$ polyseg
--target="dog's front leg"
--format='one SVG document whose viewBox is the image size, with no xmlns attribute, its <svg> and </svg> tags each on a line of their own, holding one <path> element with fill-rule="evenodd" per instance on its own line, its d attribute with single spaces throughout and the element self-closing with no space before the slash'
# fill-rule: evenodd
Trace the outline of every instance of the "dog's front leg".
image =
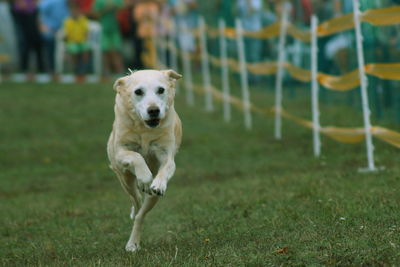
<svg viewBox="0 0 400 267">
<path fill-rule="evenodd" d="M 162 153 L 158 155 L 157 156 L 157 157 L 160 162 L 160 166 L 159 170 L 150 187 L 150 190 L 155 194 L 160 196 L 164 195 L 167 188 L 167 186 L 168 182 L 173 175 L 175 171 L 176 168 L 174 159 L 174 155 L 171 153 Z"/>
<path fill-rule="evenodd" d="M 152 174 L 143 157 L 138 153 L 133 151 L 129 151 L 124 149 L 120 149 L 117 153 L 116 158 L 118 163 L 122 168 L 124 170 L 128 170 L 136 176 L 139 189 L 145 192 L 150 193 L 149 186 L 152 180 Z"/>
</svg>

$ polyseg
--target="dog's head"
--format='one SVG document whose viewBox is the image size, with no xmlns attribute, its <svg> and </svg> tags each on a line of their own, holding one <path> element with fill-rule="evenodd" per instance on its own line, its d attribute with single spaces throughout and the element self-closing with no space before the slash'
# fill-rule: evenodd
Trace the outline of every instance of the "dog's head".
<svg viewBox="0 0 400 267">
<path fill-rule="evenodd" d="M 135 117 L 144 122 L 145 126 L 152 128 L 156 128 L 166 116 L 169 109 L 173 106 L 175 93 L 175 81 L 183 77 L 181 75 L 172 70 L 156 71 L 158 70 L 143 70 L 134 72 L 127 76 L 121 78 L 116 81 L 114 85 L 114 90 L 119 94 L 120 94 L 126 104 Z"/>
</svg>

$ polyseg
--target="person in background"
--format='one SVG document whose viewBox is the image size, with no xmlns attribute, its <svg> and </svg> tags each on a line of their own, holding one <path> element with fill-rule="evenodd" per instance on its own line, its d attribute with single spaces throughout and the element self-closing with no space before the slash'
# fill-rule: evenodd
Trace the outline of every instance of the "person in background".
<svg viewBox="0 0 400 267">
<path fill-rule="evenodd" d="M 122 73 L 123 69 L 122 57 L 121 56 L 120 51 L 122 48 L 122 40 L 118 22 L 117 19 L 117 12 L 122 8 L 124 3 L 123 0 L 95 0 L 92 8 L 94 12 L 99 19 L 100 23 L 102 27 L 102 37 L 101 44 L 103 52 L 103 58 L 105 74 L 106 76 L 111 73 Z"/>
<path fill-rule="evenodd" d="M 301 23 L 308 26 L 310 26 L 311 22 L 311 17 L 313 13 L 313 9 L 312 2 L 311 0 L 302 0 L 299 2 L 299 6 L 302 7 L 298 9 L 301 10 L 301 17 L 299 17 L 299 20 L 303 22 Z"/>
<path fill-rule="evenodd" d="M 262 0 L 238 0 L 236 8 L 237 8 L 237 14 L 242 23 L 243 30 L 250 32 L 256 32 L 262 29 L 263 15 L 263 4 Z M 260 39 L 250 38 L 245 38 L 246 60 L 250 63 L 261 61 L 260 55 L 262 54 L 262 42 Z M 256 82 L 260 79 L 255 75 L 249 74 L 249 78 L 250 82 Z"/>
<path fill-rule="evenodd" d="M 141 56 L 141 59 L 145 66 L 151 68 L 157 66 L 156 57 L 156 52 L 155 48 L 154 39 L 157 33 L 157 25 L 158 19 L 160 15 L 160 7 L 157 1 L 151 0 L 146 0 L 137 2 L 133 11 L 133 17 L 137 25 L 137 36 L 143 40 L 143 44 L 144 50 Z"/>
<path fill-rule="evenodd" d="M 0 0 L 0 67 L 1 67 L 0 71 L 5 71 L 9 72 L 13 70 L 17 66 L 18 62 L 16 44 L 15 31 L 12 16 L 10 10 L 10 3 L 6 0 Z M 2 56 L 4 59 L 2 60 Z M 0 78 L 1 80 L 1 73 Z"/>
<path fill-rule="evenodd" d="M 137 70 L 143 69 L 144 65 L 142 60 L 143 46 L 143 41 L 138 34 L 138 25 L 134 17 L 134 11 L 136 6 L 141 0 L 126 0 L 127 11 L 129 12 L 128 16 L 129 30 L 126 37 L 129 39 L 131 48 L 133 53 L 131 58 L 127 59 L 127 63 L 132 69 Z"/>
<path fill-rule="evenodd" d="M 38 5 L 39 10 L 40 28 L 42 36 L 45 49 L 45 53 L 47 61 L 47 69 L 50 73 L 54 74 L 55 68 L 55 42 L 56 34 L 62 26 L 64 20 L 68 15 L 69 11 L 68 10 L 67 0 L 42 0 Z"/>
<path fill-rule="evenodd" d="M 327 57 L 334 63 L 333 66 L 336 67 L 333 71 L 335 71 L 339 74 L 344 74 L 353 70 L 356 66 L 356 61 L 354 57 L 350 56 L 355 52 L 353 48 L 355 43 L 354 31 L 344 31 L 346 32 L 341 32 L 331 37 L 325 48 Z M 337 17 L 345 15 L 349 13 L 353 12 L 352 1 L 336 0 L 333 2 L 334 6 L 334 16 Z"/>
<path fill-rule="evenodd" d="M 238 0 L 236 8 L 238 17 L 242 22 L 242 25 L 245 31 L 250 31 L 255 32 L 261 30 L 262 26 L 263 1 L 259 0 Z"/>
<path fill-rule="evenodd" d="M 76 2 L 80 5 L 79 6 L 81 11 L 86 17 L 91 19 L 95 17 L 92 11 L 92 7 L 93 7 L 94 0 L 80 0 Z"/>
<path fill-rule="evenodd" d="M 274 14 L 273 9 L 274 11 L 275 6 L 274 8 L 273 0 L 264 0 L 263 7 L 262 23 L 264 27 L 267 26 L 268 26 L 276 22 L 277 18 L 276 14 Z"/>
<path fill-rule="evenodd" d="M 216 5 L 217 7 L 218 13 L 218 17 L 223 19 L 225 22 L 226 27 L 234 27 L 235 25 L 234 16 L 232 15 L 233 11 L 233 1 L 229 0 L 218 0 Z"/>
<path fill-rule="evenodd" d="M 193 29 L 198 27 L 199 15 L 199 5 L 198 0 L 184 0 L 184 4 L 186 5 L 186 21 L 188 24 L 189 28 Z"/>
<path fill-rule="evenodd" d="M 326 52 L 326 47 L 329 43 L 333 36 L 327 36 L 318 38 L 318 66 L 320 71 L 327 73 L 331 73 L 332 69 L 333 63 L 330 56 Z M 323 23 L 325 21 L 333 18 L 334 14 L 334 3 L 330 0 L 314 0 L 312 1 L 314 13 L 317 17 L 319 19 L 319 23 Z"/>
<path fill-rule="evenodd" d="M 270 26 L 276 22 L 277 18 L 273 11 L 275 7 L 273 5 L 273 0 L 264 0 L 263 6 L 262 23 L 263 27 L 266 27 Z M 277 47 L 276 40 L 269 38 L 265 40 L 260 41 L 262 42 L 262 57 L 263 59 L 267 59 L 271 61 L 275 61 L 276 59 L 277 51 Z M 272 81 L 274 77 L 268 76 L 270 77 L 265 77 L 268 79 Z"/>
<path fill-rule="evenodd" d="M 157 31 L 158 35 L 158 39 L 167 42 L 170 40 L 172 41 L 171 36 L 172 38 L 176 37 L 176 33 L 174 28 L 174 24 L 171 19 L 171 10 L 169 6 L 166 1 L 167 0 L 158 0 L 159 5 L 160 13 L 158 20 L 158 27 Z M 168 65 L 169 67 L 172 62 L 170 62 L 170 54 L 168 49 L 160 48 L 158 51 L 159 55 L 158 57 L 160 60 L 167 68 Z"/>
<path fill-rule="evenodd" d="M 335 14 L 334 15 L 335 9 L 335 4 L 333 1 L 329 0 L 312 0 L 313 13 L 316 15 L 319 20 L 320 23 L 333 18 Z"/>
<path fill-rule="evenodd" d="M 235 16 L 233 15 L 235 8 L 235 2 L 231 0 L 217 0 L 215 6 L 218 21 L 215 22 L 217 27 L 219 24 L 219 20 L 221 20 L 222 19 L 225 23 L 225 27 L 228 28 L 234 28 L 235 26 Z M 226 38 L 226 43 L 228 56 L 232 57 L 236 57 L 236 42 L 234 39 Z M 211 44 L 212 44 L 211 49 L 218 51 L 219 51 L 220 48 L 219 39 L 214 39 L 216 40 L 210 40 Z"/>
<path fill-rule="evenodd" d="M 124 3 L 125 1 L 124 7 L 117 12 L 117 19 L 119 26 L 121 34 L 122 40 L 122 55 L 124 66 L 129 66 L 127 67 L 132 68 L 132 57 L 133 59 L 132 53 L 133 51 L 131 43 L 132 35 L 131 37 L 132 31 L 131 27 L 132 1 L 130 0 L 125 0 Z"/>
<path fill-rule="evenodd" d="M 354 12 L 353 11 L 353 1 L 345 0 L 335 0 L 335 4 L 336 14 L 338 16 L 346 14 Z M 361 0 L 360 3 L 361 4 L 366 1 Z"/>
<path fill-rule="evenodd" d="M 197 0 L 169 0 L 168 3 L 171 9 L 171 14 L 174 18 L 177 29 L 180 33 L 178 36 L 180 48 L 185 51 L 193 52 L 197 49 L 196 44 L 195 38 L 190 30 L 197 28 L 198 24 L 199 17 L 198 10 L 198 4 Z M 188 31 L 184 31 L 186 27 Z"/>
<path fill-rule="evenodd" d="M 12 7 L 12 12 L 17 33 L 19 53 L 20 57 L 20 71 L 27 74 L 29 67 L 30 53 L 33 52 L 36 56 L 37 71 L 42 74 L 45 70 L 43 58 L 42 43 L 41 36 L 39 28 L 37 6 L 37 1 L 33 0 L 14 0 Z"/>
<path fill-rule="evenodd" d="M 87 72 L 89 56 L 88 52 L 89 48 L 88 42 L 88 33 L 89 31 L 88 20 L 82 13 L 79 7 L 76 3 L 71 1 L 69 7 L 70 5 L 70 16 L 65 19 L 64 23 L 64 27 L 66 46 L 67 50 L 71 55 L 74 68 L 74 71 L 77 76 L 77 82 L 83 81 L 84 76 Z"/>
</svg>

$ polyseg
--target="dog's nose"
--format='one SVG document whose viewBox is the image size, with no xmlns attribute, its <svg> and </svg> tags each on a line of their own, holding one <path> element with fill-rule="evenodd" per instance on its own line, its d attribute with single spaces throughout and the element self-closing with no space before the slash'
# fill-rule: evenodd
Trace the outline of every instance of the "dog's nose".
<svg viewBox="0 0 400 267">
<path fill-rule="evenodd" d="M 158 117 L 160 113 L 160 109 L 157 107 L 149 107 L 147 111 L 150 116 L 150 117 L 154 118 Z"/>
</svg>

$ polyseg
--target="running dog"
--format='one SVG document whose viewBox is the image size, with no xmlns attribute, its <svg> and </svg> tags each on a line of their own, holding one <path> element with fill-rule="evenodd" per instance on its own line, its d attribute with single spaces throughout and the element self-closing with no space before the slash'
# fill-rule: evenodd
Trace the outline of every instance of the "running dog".
<svg viewBox="0 0 400 267">
<path fill-rule="evenodd" d="M 131 217 L 134 221 L 132 232 L 125 248 L 128 252 L 139 250 L 142 225 L 146 214 L 154 207 L 160 197 L 165 194 L 168 182 L 175 172 L 175 166 L 174 157 L 181 143 L 182 131 L 181 121 L 174 108 L 175 82 L 183 76 L 172 70 L 140 70 L 117 80 L 113 86 L 116 93 L 114 110 L 115 116 L 112 131 L 107 144 L 107 151 L 111 169 L 115 172 L 123 188 L 128 194 L 132 201 Z M 142 202 L 142 195 L 140 191 L 144 193 Z"/>
</svg>

